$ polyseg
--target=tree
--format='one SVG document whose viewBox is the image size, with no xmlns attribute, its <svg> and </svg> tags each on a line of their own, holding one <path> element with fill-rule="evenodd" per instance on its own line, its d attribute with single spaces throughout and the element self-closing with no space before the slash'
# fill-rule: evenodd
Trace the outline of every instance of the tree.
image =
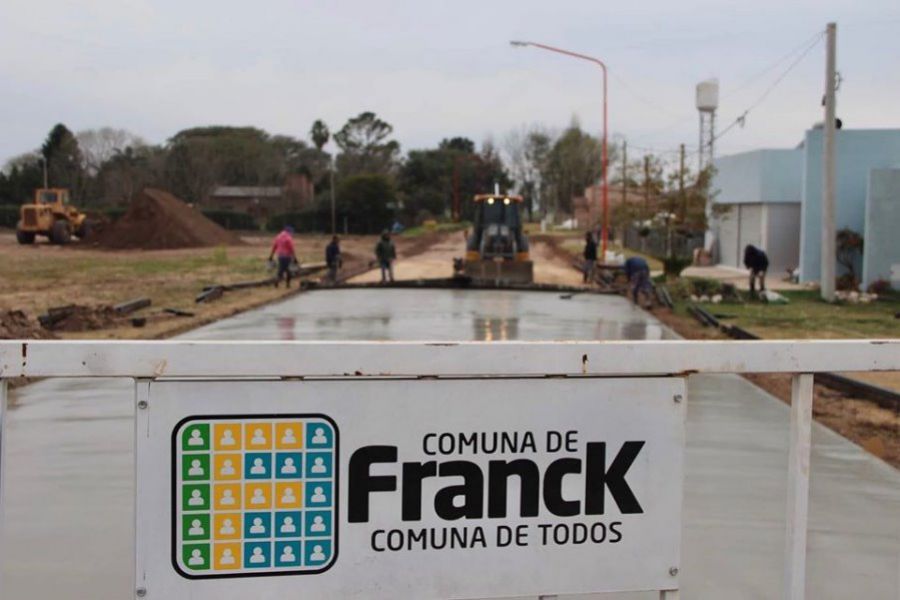
<svg viewBox="0 0 900 600">
<path fill-rule="evenodd" d="M 400 168 L 397 177 L 403 205 L 403 216 L 409 220 L 416 221 L 449 215 L 454 194 L 459 193 L 463 219 L 471 217 L 472 209 L 470 199 L 477 193 L 492 191 L 494 181 L 507 190 L 511 183 L 505 171 L 502 161 L 490 143 L 484 143 L 481 153 L 476 152 L 475 143 L 468 138 L 455 137 L 442 139 L 437 148 L 410 151 L 406 160 Z"/>
<path fill-rule="evenodd" d="M 451 138 L 446 138 L 441 141 L 439 145 L 439 149 L 445 151 L 456 151 L 468 154 L 474 154 L 476 151 L 475 142 L 468 138 L 459 136 Z"/>
<path fill-rule="evenodd" d="M 290 173 L 304 173 L 315 183 L 327 173 L 329 158 L 327 153 L 316 147 L 311 147 L 304 141 L 289 136 L 275 135 L 270 138 L 269 142 L 273 147 L 283 165 L 284 171 Z"/>
<path fill-rule="evenodd" d="M 129 146 L 122 150 L 116 150 L 114 154 L 101 165 L 94 179 L 98 197 L 106 204 L 117 205 L 129 205 L 140 190 L 147 186 L 168 187 L 164 177 L 166 158 L 166 150 L 158 146 L 139 145 L 135 147 Z"/>
<path fill-rule="evenodd" d="M 321 119 L 317 119 L 312 125 L 310 132 L 310 138 L 316 147 L 320 152 L 330 139 L 330 132 L 328 127 Z"/>
<path fill-rule="evenodd" d="M 70 130 L 64 124 L 57 124 L 50 132 L 41 148 L 41 154 L 47 166 L 48 182 L 51 187 L 57 187 L 68 188 L 74 200 L 81 203 L 84 199 L 85 173 L 83 167 L 83 160 L 77 140 Z"/>
<path fill-rule="evenodd" d="M 282 185 L 287 171 L 284 145 L 273 144 L 267 132 L 251 127 L 233 127 L 214 126 L 189 129 L 179 132 L 169 140 L 166 167 L 166 178 L 177 195 L 194 202 L 201 203 L 217 185 Z"/>
<path fill-rule="evenodd" d="M 129 147 L 135 148 L 145 146 L 145 141 L 140 137 L 126 130 L 107 127 L 96 129 L 90 129 L 81 131 L 75 136 L 82 156 L 82 166 L 86 173 L 92 176 L 96 174 L 104 163 L 112 158 L 118 153 Z"/>
<path fill-rule="evenodd" d="M 400 146 L 397 141 L 388 139 L 393 132 L 393 127 L 379 118 L 372 112 L 364 112 L 351 119 L 333 137 L 341 152 L 337 158 L 337 168 L 343 177 L 361 174 L 377 174 L 388 175 L 393 174 L 398 162 Z"/>
<path fill-rule="evenodd" d="M 448 210 L 452 188 L 453 153 L 439 149 L 411 150 L 398 173 L 398 184 L 403 196 L 403 210 L 406 220 L 416 221 L 437 216 L 444 216 Z"/>
<path fill-rule="evenodd" d="M 571 214 L 573 198 L 582 194 L 585 188 L 595 183 L 601 176 L 601 141 L 582 131 L 577 119 L 573 119 L 569 126 L 554 142 L 546 157 L 541 176 L 542 181 L 546 184 L 547 211 L 552 212 L 560 211 Z M 614 163 L 616 153 L 614 147 L 610 149 L 608 159 L 610 164 Z"/>
<path fill-rule="evenodd" d="M 547 163 L 552 141 L 552 136 L 544 127 L 537 125 L 529 127 L 523 127 L 508 133 L 504 141 L 504 146 L 508 159 L 511 175 L 515 182 L 517 190 L 523 197 L 526 208 L 529 214 L 529 220 L 533 219 L 535 209 L 543 206 L 543 194 L 546 185 L 541 174 L 547 169 Z"/>
<path fill-rule="evenodd" d="M 10 159 L 0 174 L 0 204 L 19 204 L 33 200 L 34 190 L 43 186 L 43 177 L 42 156 L 36 152 L 29 152 Z"/>
<path fill-rule="evenodd" d="M 384 229 L 389 228 L 393 220 L 393 208 L 396 204 L 397 200 L 396 192 L 392 183 L 386 176 L 369 174 L 353 176 L 345 179 L 337 189 L 337 209 L 339 220 L 346 219 L 350 230 L 361 233 L 376 233 Z"/>
</svg>

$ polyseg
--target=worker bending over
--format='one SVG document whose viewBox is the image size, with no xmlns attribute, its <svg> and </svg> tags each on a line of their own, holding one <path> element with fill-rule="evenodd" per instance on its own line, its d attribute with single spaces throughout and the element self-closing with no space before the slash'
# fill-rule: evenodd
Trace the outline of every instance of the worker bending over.
<svg viewBox="0 0 900 600">
<path fill-rule="evenodd" d="M 760 287 L 760 292 L 765 292 L 765 277 L 769 264 L 768 257 L 764 251 L 752 245 L 748 244 L 745 248 L 744 255 L 744 266 L 750 270 L 749 288 L 752 297 L 756 294 L 755 283 L 758 278 Z"/>
<path fill-rule="evenodd" d="M 639 304 L 639 295 L 643 292 L 646 298 L 645 308 L 651 308 L 651 301 L 652 285 L 650 281 L 650 271 L 649 266 L 645 259 L 639 256 L 632 256 L 626 260 L 624 265 L 625 273 L 629 283 L 634 304 Z"/>
</svg>

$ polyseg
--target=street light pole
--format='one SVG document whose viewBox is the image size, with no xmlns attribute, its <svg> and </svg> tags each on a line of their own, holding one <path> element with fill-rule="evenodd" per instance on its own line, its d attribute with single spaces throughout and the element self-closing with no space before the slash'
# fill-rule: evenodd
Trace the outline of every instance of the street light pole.
<svg viewBox="0 0 900 600">
<path fill-rule="evenodd" d="M 597 58 L 534 42 L 524 41 L 511 41 L 510 44 L 515 47 L 526 47 L 530 46 L 584 60 L 592 62 L 600 66 L 603 74 L 603 125 L 601 167 L 602 183 L 602 218 L 601 241 L 602 261 L 605 262 L 608 243 L 608 214 L 609 210 L 608 189 L 608 179 L 607 175 L 608 167 L 607 139 L 608 131 L 607 90 L 607 68 L 604 62 Z"/>
</svg>

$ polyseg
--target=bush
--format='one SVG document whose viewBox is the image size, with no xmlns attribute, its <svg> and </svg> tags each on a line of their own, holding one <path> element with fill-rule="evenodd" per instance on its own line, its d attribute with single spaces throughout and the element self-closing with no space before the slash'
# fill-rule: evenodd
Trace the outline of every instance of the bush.
<svg viewBox="0 0 900 600">
<path fill-rule="evenodd" d="M 882 278 L 874 281 L 868 286 L 867 291 L 868 293 L 873 294 L 884 295 L 889 293 L 892 291 L 892 287 L 891 282 L 887 280 Z"/>
<path fill-rule="evenodd" d="M 395 203 L 396 195 L 392 185 L 388 179 L 379 175 L 361 175 L 348 178 L 338 187 L 336 201 L 336 224 L 339 232 L 344 232 L 346 224 L 347 232 L 355 234 L 368 234 L 377 233 L 390 228 L 394 220 L 392 211 L 388 206 Z M 270 231 L 278 231 L 288 224 L 292 225 L 298 232 L 331 232 L 331 207 L 329 198 L 319 198 L 313 206 L 304 210 L 276 215 L 267 220 L 266 228 Z"/>
<path fill-rule="evenodd" d="M 325 232 L 330 231 L 330 207 L 328 207 L 327 212 L 320 207 L 313 207 L 302 211 L 285 213 L 273 216 L 269 218 L 266 224 L 267 231 L 276 232 L 281 230 L 287 225 L 291 225 L 299 232 Z M 338 224 L 342 223 L 339 216 Z"/>
<path fill-rule="evenodd" d="M 0 227 L 4 227 L 15 228 L 19 219 L 20 211 L 20 207 L 17 205 L 0 205 Z"/>
<path fill-rule="evenodd" d="M 255 230 L 259 228 L 252 216 L 248 214 L 234 211 L 210 209 L 202 210 L 203 215 L 226 229 L 235 230 Z"/>
<path fill-rule="evenodd" d="M 836 278 L 836 289 L 840 291 L 858 291 L 859 283 L 857 279 L 853 273 L 846 273 Z"/>
<path fill-rule="evenodd" d="M 111 208 L 107 208 L 102 211 L 102 214 L 106 216 L 109 220 L 114 222 L 123 216 L 127 210 L 126 208 L 116 207 Z"/>
<path fill-rule="evenodd" d="M 678 277 L 684 269 L 688 267 L 692 263 L 692 259 L 680 257 L 663 258 L 664 274 L 668 276 Z"/>
</svg>

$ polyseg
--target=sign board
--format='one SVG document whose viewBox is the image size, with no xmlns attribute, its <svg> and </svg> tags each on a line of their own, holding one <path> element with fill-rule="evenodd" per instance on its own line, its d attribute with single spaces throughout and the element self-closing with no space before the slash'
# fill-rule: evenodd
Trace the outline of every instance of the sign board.
<svg viewBox="0 0 900 600">
<path fill-rule="evenodd" d="M 139 383 L 137 432 L 136 583 L 147 598 L 241 599 L 256 598 L 480 598 L 551 594 L 677 589 L 681 522 L 684 432 L 684 385 L 681 378 L 571 379 L 502 379 L 255 381 L 159 381 Z"/>
</svg>

